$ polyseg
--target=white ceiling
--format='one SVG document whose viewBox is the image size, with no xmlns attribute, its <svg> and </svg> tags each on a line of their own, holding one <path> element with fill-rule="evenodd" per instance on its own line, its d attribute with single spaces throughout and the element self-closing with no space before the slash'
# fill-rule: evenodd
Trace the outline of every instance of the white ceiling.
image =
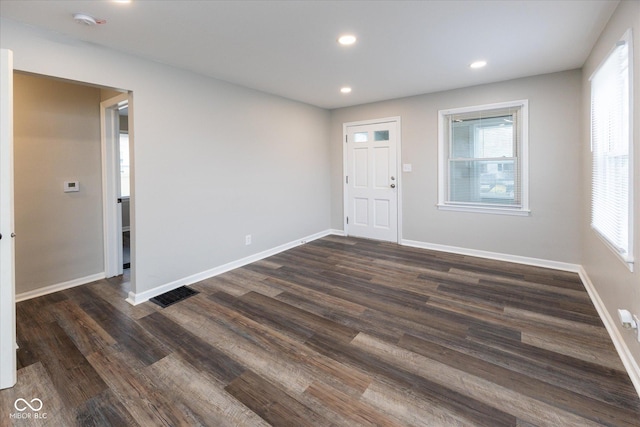
<svg viewBox="0 0 640 427">
<path fill-rule="evenodd" d="M 335 108 L 570 69 L 580 68 L 619 1 L 594 0 L 490 1 L 206 1 L 133 0 L 129 5 L 110 1 L 0 0 L 0 16 L 68 35 L 80 39 L 245 86 L 325 108 Z M 106 24 L 91 27 L 74 23 L 72 13 L 81 12 L 106 20 Z M 343 33 L 354 33 L 359 41 L 351 47 L 339 46 L 336 40 Z M 471 70 L 468 65 L 476 59 L 486 59 L 489 65 L 479 70 Z M 339 90 L 344 84 L 353 87 L 352 93 L 344 96 Z"/>
</svg>

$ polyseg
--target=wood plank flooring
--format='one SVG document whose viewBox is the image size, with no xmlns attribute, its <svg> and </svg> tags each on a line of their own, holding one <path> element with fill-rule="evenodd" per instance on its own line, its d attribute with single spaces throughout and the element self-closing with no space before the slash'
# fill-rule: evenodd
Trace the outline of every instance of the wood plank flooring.
<svg viewBox="0 0 640 427">
<path fill-rule="evenodd" d="M 436 426 L 640 426 L 640 401 L 577 274 L 398 246 L 394 244 L 330 236 L 193 285 L 200 294 L 164 309 L 149 302 L 133 307 L 126 303 L 127 277 L 105 280 L 17 304 L 19 384 L 0 393 L 0 425 L 95 426 Z M 14 401 L 40 398 L 44 407 L 37 412 L 27 409 L 18 420 Z"/>
</svg>

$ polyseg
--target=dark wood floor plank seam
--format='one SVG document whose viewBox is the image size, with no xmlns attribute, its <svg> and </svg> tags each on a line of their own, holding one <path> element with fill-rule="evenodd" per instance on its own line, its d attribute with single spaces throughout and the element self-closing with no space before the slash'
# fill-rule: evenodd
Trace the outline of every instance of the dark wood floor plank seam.
<svg viewBox="0 0 640 427">
<path fill-rule="evenodd" d="M 232 330 L 245 337 L 250 336 L 252 343 L 266 351 L 279 354 L 281 358 L 297 368 L 308 370 L 314 376 L 334 387 L 338 384 L 344 384 L 344 390 L 351 390 L 356 394 L 361 394 L 366 388 L 370 382 L 370 378 L 359 370 L 350 369 L 329 358 L 325 357 L 319 353 L 308 348 L 302 343 L 292 339 L 263 323 L 257 322 L 223 305 L 211 305 L 216 313 L 215 317 L 222 320 L 226 325 L 234 324 Z"/>
<path fill-rule="evenodd" d="M 485 362 L 473 357 L 406 335 L 400 341 L 398 345 L 406 349 L 432 359 L 504 387 L 557 407 L 572 413 L 576 404 L 580 409 L 579 414 L 594 421 L 609 425 L 619 420 L 627 420 L 628 425 L 634 425 L 629 422 L 638 413 L 632 409 L 620 405 L 621 401 L 603 402 L 561 387 L 551 385 L 531 376 L 523 374 Z M 566 402 L 573 402 L 567 406 Z"/>
<path fill-rule="evenodd" d="M 406 350 L 393 344 L 378 340 L 361 333 L 352 343 L 354 347 L 384 362 L 391 363 L 415 376 L 423 378 L 428 378 L 435 383 L 450 390 L 454 393 L 465 395 L 479 403 L 519 418 L 537 424 L 547 425 L 578 426 L 598 426 L 602 424 L 569 411 L 565 411 L 547 403 L 524 395 L 517 391 L 511 390 L 471 374 L 464 370 L 459 370 L 425 357 L 417 353 Z M 622 425 L 628 425 L 625 421 Z"/>
<path fill-rule="evenodd" d="M 147 316 L 140 321 L 147 331 L 159 339 L 174 352 L 197 369 L 214 376 L 224 383 L 228 383 L 243 373 L 247 369 L 245 367 L 210 345 L 199 337 L 193 334 L 181 326 L 159 313 L 154 313 Z"/>
<path fill-rule="evenodd" d="M 436 384 L 426 378 L 415 375 L 410 372 L 381 360 L 372 355 L 350 345 L 341 343 L 326 337 L 314 336 L 306 341 L 309 346 L 348 365 L 363 366 L 375 375 L 375 378 L 383 382 L 388 381 L 419 394 L 431 405 L 437 405 L 454 413 L 458 412 L 470 422 L 480 425 L 507 426 L 515 426 L 515 417 L 454 391 Z"/>
<path fill-rule="evenodd" d="M 472 356 L 478 359 L 509 369 L 530 374 L 536 378 L 543 378 L 550 383 L 563 387 L 581 390 L 595 390 L 594 398 L 599 398 L 604 401 L 616 400 L 621 396 L 625 397 L 638 406 L 638 400 L 634 399 L 635 391 L 632 385 L 623 381 L 627 374 L 567 356 L 555 354 L 549 351 L 513 341 L 490 341 L 486 340 L 476 341 L 447 336 L 426 333 L 422 332 L 414 335 L 417 337 L 431 343 Z M 593 377 L 586 378 L 584 373 L 589 372 Z"/>
<path fill-rule="evenodd" d="M 298 401 L 298 400 L 251 371 L 247 371 L 225 387 L 225 390 L 268 422 L 275 425 L 318 426 L 323 426 L 329 424 L 322 416 Z"/>
</svg>

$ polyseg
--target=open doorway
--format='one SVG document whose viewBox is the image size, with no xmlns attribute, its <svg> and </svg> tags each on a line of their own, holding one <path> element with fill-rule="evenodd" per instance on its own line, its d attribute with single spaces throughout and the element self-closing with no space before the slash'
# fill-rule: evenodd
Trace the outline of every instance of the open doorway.
<svg viewBox="0 0 640 427">
<path fill-rule="evenodd" d="M 131 165 L 130 158 L 131 134 L 129 125 L 130 121 L 131 103 L 128 94 L 124 93 L 101 102 L 101 115 L 103 163 L 103 195 L 104 217 L 105 269 L 106 278 L 122 275 L 125 269 L 129 269 L 131 265 L 131 231 L 130 212 L 131 192 L 130 175 Z"/>
<path fill-rule="evenodd" d="M 120 177 L 120 193 L 119 200 L 121 207 L 121 213 L 122 219 L 121 223 L 122 227 L 121 231 L 122 235 L 122 261 L 124 270 L 129 269 L 131 264 L 130 237 L 130 175 L 129 134 L 128 120 L 129 112 L 128 101 L 119 107 L 119 128 L 120 128 L 118 149 Z"/>
<path fill-rule="evenodd" d="M 46 76 L 16 71 L 14 75 L 14 137 L 15 231 L 16 301 L 26 300 L 68 288 L 86 284 L 105 278 L 104 227 L 104 191 L 107 185 L 104 175 L 101 135 L 101 102 L 119 96 L 129 104 L 129 117 L 132 113 L 130 94 L 124 91 Z M 119 136 L 119 121 L 115 134 Z M 135 249 L 135 235 L 131 239 Z M 135 269 L 135 255 L 131 266 Z M 131 288 L 136 288 L 132 278 Z"/>
</svg>

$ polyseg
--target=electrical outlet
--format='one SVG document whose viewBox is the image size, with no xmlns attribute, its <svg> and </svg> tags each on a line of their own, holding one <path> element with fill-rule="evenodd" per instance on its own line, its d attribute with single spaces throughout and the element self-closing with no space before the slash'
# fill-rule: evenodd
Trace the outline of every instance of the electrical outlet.
<svg viewBox="0 0 640 427">
<path fill-rule="evenodd" d="M 251 245 L 252 241 L 252 236 L 250 234 L 245 236 L 245 245 Z"/>
</svg>

